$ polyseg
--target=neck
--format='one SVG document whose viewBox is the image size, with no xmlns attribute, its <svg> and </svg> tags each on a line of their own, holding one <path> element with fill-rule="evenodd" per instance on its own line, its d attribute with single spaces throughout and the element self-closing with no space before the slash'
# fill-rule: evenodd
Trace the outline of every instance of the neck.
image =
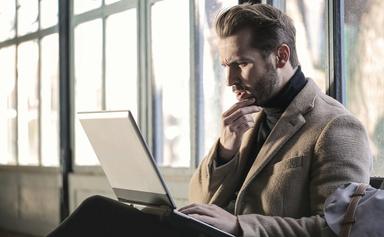
<svg viewBox="0 0 384 237">
<path fill-rule="evenodd" d="M 304 75 L 299 67 L 297 67 L 294 71 L 292 68 L 292 73 L 290 78 L 287 79 L 287 81 L 277 95 L 276 95 L 269 100 L 263 107 L 266 108 L 276 108 L 285 110 L 285 109 L 290 103 L 293 99 L 301 90 L 305 85 L 307 81 Z"/>
<path fill-rule="evenodd" d="M 282 75 L 280 79 L 284 82 L 283 87 L 286 85 L 296 72 L 298 68 L 298 66 L 297 65 L 294 69 L 290 64 L 287 64 L 285 67 L 277 69 L 278 74 Z"/>
</svg>

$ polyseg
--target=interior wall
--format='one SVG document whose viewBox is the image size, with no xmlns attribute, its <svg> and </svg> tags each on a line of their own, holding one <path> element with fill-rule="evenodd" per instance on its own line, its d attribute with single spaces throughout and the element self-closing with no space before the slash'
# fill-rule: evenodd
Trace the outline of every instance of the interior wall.
<svg viewBox="0 0 384 237">
<path fill-rule="evenodd" d="M 44 173 L 33 171 L 9 170 L 0 170 L 0 228 L 6 230 L 40 236 L 44 236 L 59 223 L 59 213 L 60 199 L 59 192 L 60 178 L 58 173 Z"/>
<path fill-rule="evenodd" d="M 45 172 L 40 169 L 31 171 L 27 169 L 12 169 L 0 168 L 0 229 L 37 236 L 45 236 L 59 224 L 60 220 L 60 176 L 58 172 Z M 72 173 L 69 178 L 70 211 L 72 212 L 86 198 L 96 194 L 105 196 L 116 199 L 108 182 L 104 174 L 86 173 Z M 168 188 L 177 206 L 180 207 L 187 204 L 188 183 L 192 172 L 188 169 L 184 170 L 170 169 L 161 171 Z M 145 179 L 145 177 L 138 177 L 139 181 Z"/>
</svg>

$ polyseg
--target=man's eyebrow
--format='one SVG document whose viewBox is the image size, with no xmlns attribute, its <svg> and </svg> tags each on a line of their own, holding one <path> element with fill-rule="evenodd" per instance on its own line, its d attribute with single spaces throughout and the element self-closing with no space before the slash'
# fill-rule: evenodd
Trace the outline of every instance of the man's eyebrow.
<svg viewBox="0 0 384 237">
<path fill-rule="evenodd" d="M 242 62 L 247 61 L 245 62 L 251 61 L 251 59 L 247 57 L 237 57 L 235 58 L 234 58 L 230 60 L 224 60 L 221 64 L 224 66 L 230 65 L 237 64 L 240 62 Z"/>
</svg>

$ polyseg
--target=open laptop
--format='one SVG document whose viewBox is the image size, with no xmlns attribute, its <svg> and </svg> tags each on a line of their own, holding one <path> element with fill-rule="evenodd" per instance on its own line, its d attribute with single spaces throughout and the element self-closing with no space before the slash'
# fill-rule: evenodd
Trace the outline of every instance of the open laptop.
<svg viewBox="0 0 384 237">
<path fill-rule="evenodd" d="M 210 225 L 195 219 L 178 211 L 162 177 L 150 152 L 130 111 L 105 111 L 101 112 L 94 112 L 78 113 L 78 117 L 83 128 L 89 140 L 115 194 L 119 201 L 131 204 L 137 204 L 148 207 L 159 209 L 163 209 L 164 213 L 168 213 L 171 220 L 179 224 L 185 224 L 203 234 L 207 234 L 211 236 L 233 237 L 234 235 L 225 232 Z"/>
</svg>

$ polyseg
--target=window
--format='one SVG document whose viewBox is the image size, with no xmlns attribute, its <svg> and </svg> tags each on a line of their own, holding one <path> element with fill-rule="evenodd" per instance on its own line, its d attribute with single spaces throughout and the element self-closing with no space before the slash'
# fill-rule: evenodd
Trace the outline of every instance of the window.
<svg viewBox="0 0 384 237">
<path fill-rule="evenodd" d="M 137 70 L 138 66 L 137 60 L 138 56 L 137 51 L 138 46 L 137 39 L 137 1 L 121 1 L 119 5 L 111 4 L 117 1 L 110 1 L 103 3 L 100 1 L 74 1 L 74 11 L 72 15 L 72 27 L 74 38 L 74 65 L 75 99 L 75 112 L 111 110 L 131 110 L 135 118 L 138 119 L 138 94 L 139 90 Z M 88 140 L 77 119 L 75 117 L 75 165 L 80 166 L 91 166 L 98 165 L 99 163 Z"/>
<path fill-rule="evenodd" d="M 47 0 L 21 0 L 15 1 L 9 0 L 0 2 L 0 69 L 0 101 L 0 110 L 2 115 L 0 119 L 0 164 L 5 165 L 48 166 L 58 166 L 59 161 L 58 136 L 58 45 L 57 22 L 57 4 L 49 4 Z"/>
<path fill-rule="evenodd" d="M 18 150 L 18 160 L 20 165 L 38 165 L 39 159 L 39 132 L 40 128 L 39 119 L 39 111 L 40 101 L 38 87 L 39 78 L 38 77 L 38 48 L 37 41 L 34 40 L 21 43 L 17 48 L 18 49 L 17 53 L 18 59 L 17 63 L 18 73 L 18 81 L 17 85 L 18 99 L 17 107 L 18 113 Z"/>
<path fill-rule="evenodd" d="M 200 160 L 206 154 L 220 134 L 221 124 L 221 117 L 222 113 L 235 103 L 236 99 L 230 88 L 226 86 L 225 81 L 224 70 L 220 62 L 214 23 L 215 18 L 221 10 L 228 8 L 237 4 L 237 0 L 223 0 L 219 1 L 205 1 L 205 4 L 201 4 L 200 7 L 202 27 L 202 32 L 198 32 L 203 36 L 203 41 L 202 45 L 203 51 L 203 61 L 202 66 L 203 74 L 202 78 L 203 92 L 203 104 L 201 104 L 204 115 L 203 120 L 204 120 L 203 133 L 201 138 L 204 145 L 203 151 L 199 156 Z"/>
<path fill-rule="evenodd" d="M 327 69 L 328 65 L 327 48 L 327 24 L 326 19 L 327 13 L 325 0 L 306 1 L 300 0 L 286 0 L 286 14 L 292 18 L 296 29 L 296 45 L 299 62 L 306 77 L 311 77 L 324 92 L 326 91 Z"/>
<path fill-rule="evenodd" d="M 384 8 L 384 2 L 379 0 L 370 0 L 368 1 L 344 1 L 345 15 L 344 24 L 345 48 L 346 72 L 347 106 L 363 123 L 367 130 L 374 156 L 374 175 L 384 175 L 384 109 L 383 105 L 384 97 L 384 82 L 383 78 L 384 72 L 384 32 L 382 28 L 384 20 L 379 10 Z"/>
<path fill-rule="evenodd" d="M 59 92 L 59 82 L 58 77 L 59 71 L 58 64 L 59 66 L 58 58 L 59 60 L 58 51 L 58 34 L 52 34 L 41 38 L 41 55 L 40 78 L 41 76 L 40 85 L 40 93 L 41 97 L 40 104 L 41 121 L 40 123 L 42 127 L 41 132 L 41 143 L 46 145 L 41 147 L 41 157 L 42 165 L 47 166 L 58 166 L 59 161 L 58 157 L 59 145 Z M 53 160 L 52 157 L 56 157 Z"/>
<path fill-rule="evenodd" d="M 153 76 L 155 87 L 154 95 L 155 119 L 154 131 L 156 131 L 155 138 L 155 142 L 156 156 L 158 164 L 165 166 L 181 166 L 188 167 L 190 164 L 190 124 L 191 120 L 190 115 L 190 82 L 191 78 L 190 73 L 190 45 L 189 0 L 165 0 L 153 3 L 151 7 L 151 22 L 152 58 Z"/>
<path fill-rule="evenodd" d="M 75 102 L 76 112 L 95 110 L 114 110 L 129 109 L 134 111 L 139 124 L 153 150 L 159 165 L 171 167 L 193 167 L 197 158 L 203 155 L 193 153 L 194 149 L 204 150 L 204 145 L 211 146 L 219 133 L 219 122 L 222 111 L 235 101 L 229 89 L 224 88 L 222 81 L 222 71 L 215 46 L 212 22 L 218 10 L 237 4 L 237 0 L 227 1 L 199 1 L 198 6 L 195 1 L 183 0 L 151 0 L 139 2 L 131 0 L 120 0 L 89 4 L 85 1 L 74 5 L 72 27 L 74 34 L 74 62 Z M 75 165 L 82 166 L 99 165 L 90 145 L 76 120 L 76 152 Z M 193 68 L 192 54 L 195 50 L 193 43 L 203 36 L 204 54 L 198 55 L 203 61 L 204 80 L 195 77 L 191 72 Z M 195 110 L 203 111 L 205 126 L 215 128 L 196 130 L 196 118 L 191 116 Z M 198 28 L 193 25 L 194 15 L 191 6 L 202 12 L 199 22 L 203 28 Z M 198 82 L 204 90 L 203 98 L 196 98 L 192 88 Z M 199 137 L 197 145 L 192 134 Z M 142 20 L 147 11 L 149 17 Z"/>
<path fill-rule="evenodd" d="M 0 116 L 0 164 L 5 164 L 12 165 L 16 164 L 17 156 L 17 143 L 16 128 L 17 124 L 16 95 L 16 72 L 15 67 L 16 61 L 15 53 L 16 55 L 16 50 L 14 45 L 6 47 L 0 49 L 0 63 L 2 70 L 0 70 L 0 114 L 3 116 Z"/>
</svg>

